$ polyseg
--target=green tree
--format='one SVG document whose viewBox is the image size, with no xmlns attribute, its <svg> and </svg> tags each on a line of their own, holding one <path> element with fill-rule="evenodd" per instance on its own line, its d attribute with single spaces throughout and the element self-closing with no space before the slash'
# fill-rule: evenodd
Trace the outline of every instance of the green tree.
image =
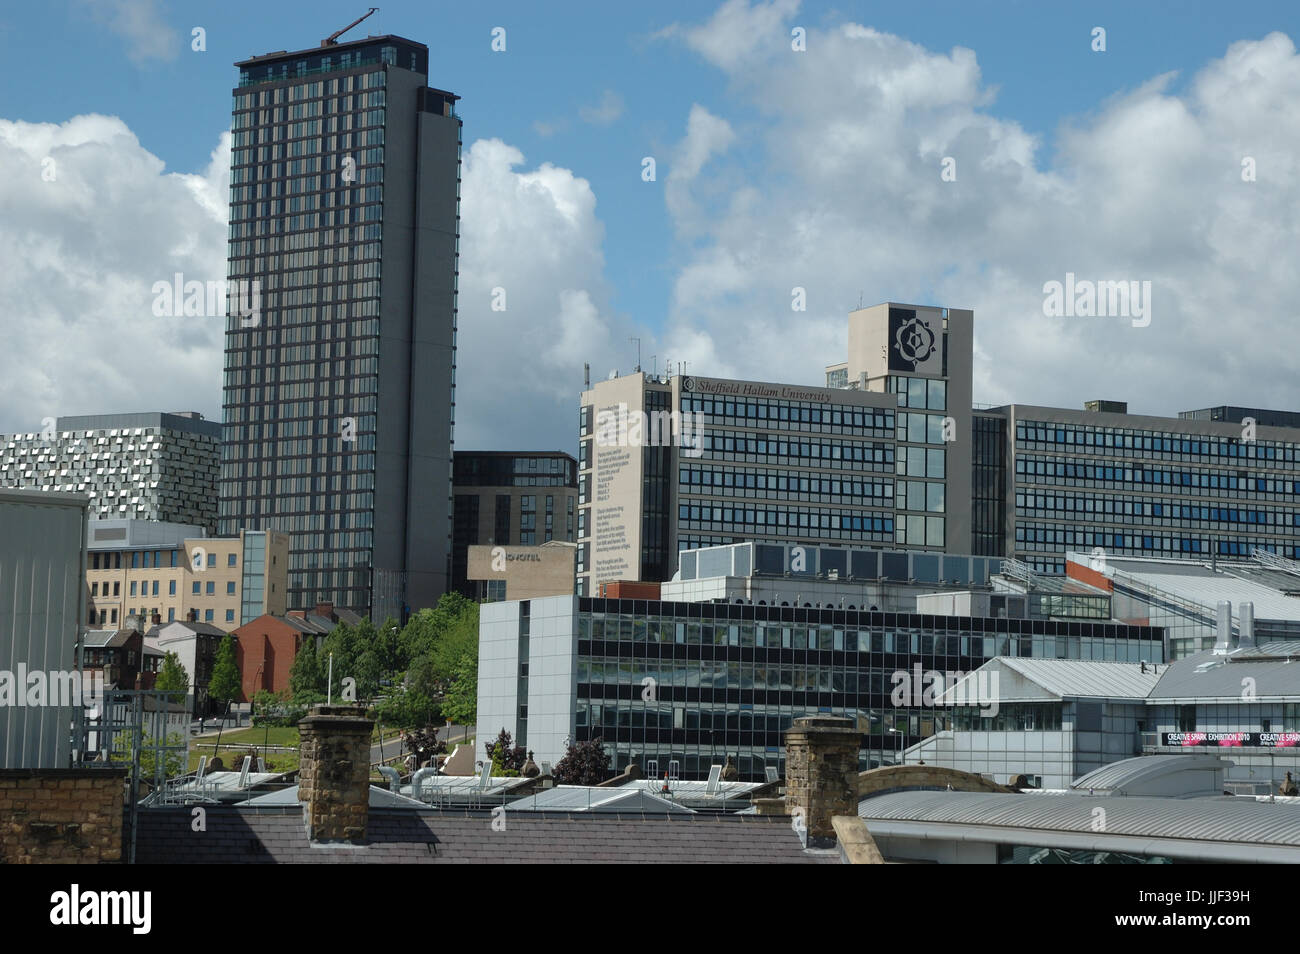
<svg viewBox="0 0 1300 954">
<path fill-rule="evenodd" d="M 300 705 L 310 705 L 324 700 L 326 678 L 316 646 L 316 639 L 309 635 L 304 638 L 303 644 L 295 658 L 290 670 L 290 691 L 293 702 Z"/>
<path fill-rule="evenodd" d="M 236 664 L 234 639 L 230 634 L 226 634 L 219 644 L 208 690 L 209 698 L 218 703 L 227 703 L 238 699 L 242 693 L 240 674 Z"/>
<path fill-rule="evenodd" d="M 154 688 L 159 691 L 178 692 L 183 696 L 189 689 L 189 677 L 176 652 L 167 652 L 164 656 L 162 666 L 155 681 Z"/>
<path fill-rule="evenodd" d="M 446 692 L 442 707 L 443 716 L 454 724 L 467 726 L 475 724 L 477 716 L 477 654 L 466 653 L 453 672 L 453 678 Z"/>
</svg>

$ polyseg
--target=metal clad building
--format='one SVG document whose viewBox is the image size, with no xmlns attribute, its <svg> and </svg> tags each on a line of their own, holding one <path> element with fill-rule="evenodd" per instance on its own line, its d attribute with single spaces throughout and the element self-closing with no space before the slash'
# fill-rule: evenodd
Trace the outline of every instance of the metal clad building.
<svg viewBox="0 0 1300 954">
<path fill-rule="evenodd" d="M 84 611 L 85 536 L 89 498 L 85 495 L 0 490 L 0 768 L 61 768 L 71 764 L 70 728 L 76 700 L 46 694 L 45 699 L 29 695 L 27 673 L 66 673 L 75 669 L 78 626 Z"/>
</svg>

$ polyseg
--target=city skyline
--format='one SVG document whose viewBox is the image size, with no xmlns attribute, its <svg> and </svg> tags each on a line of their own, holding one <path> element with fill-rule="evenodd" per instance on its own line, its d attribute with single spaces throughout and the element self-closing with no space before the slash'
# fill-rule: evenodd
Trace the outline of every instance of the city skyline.
<svg viewBox="0 0 1300 954">
<path fill-rule="evenodd" d="M 682 4 L 634 14 L 592 13 L 562 29 L 520 6 L 482 14 L 451 12 L 432 53 L 466 110 L 458 436 L 463 449 L 575 449 L 569 411 L 587 362 L 598 377 L 637 363 L 662 369 L 666 358 L 701 375 L 815 385 L 845 314 L 862 302 L 900 300 L 967 307 L 987 317 L 974 345 L 973 398 L 978 403 L 1073 407 L 1094 396 L 1128 401 L 1134 412 L 1154 415 L 1217 404 L 1291 408 L 1288 349 L 1257 349 L 1251 341 L 1283 335 L 1292 279 L 1270 263 L 1297 202 L 1285 116 L 1296 79 L 1293 13 L 1282 7 L 1204 14 L 1199 24 L 1099 3 L 1084 16 L 1026 9 L 1014 28 L 949 7 L 938 17 L 784 3 L 727 3 L 700 13 Z M 212 116 L 226 111 L 231 61 L 271 49 L 308 47 L 363 12 L 340 4 L 312 17 L 247 17 L 237 33 L 226 13 L 113 1 L 85 20 L 64 24 L 75 48 L 92 27 L 99 32 L 85 56 L 108 76 L 103 89 L 55 99 L 39 90 L 20 106 L 0 96 L 0 149 L 32 182 L 9 196 L 36 241 L 13 242 L 16 263 L 33 266 L 51 246 L 85 266 L 68 283 L 10 277 L 3 289 L 25 315 L 0 392 L 0 433 L 34 431 L 45 416 L 187 407 L 219 420 L 220 319 L 154 312 L 156 282 L 222 280 L 228 142 Z M 1047 286 L 1151 282 L 1146 318 L 1070 309 L 1051 318 Z M 420 36 L 431 27 L 427 12 L 396 4 L 355 31 Z M 169 112 L 183 136 L 160 125 L 155 112 L 181 94 L 193 108 Z M 116 220 L 110 229 L 72 229 L 74 219 L 102 211 Z M 154 374 L 133 374 L 127 355 L 153 354 Z M 1251 315 L 1252 334 L 1232 334 L 1232 315 Z M 48 359 L 56 340 L 76 373 Z M 99 209 L 76 204 L 86 189 L 101 197 Z M 743 314 L 753 331 L 740 339 L 731 330 Z M 655 180 L 643 179 L 645 157 L 657 160 Z M 1106 50 L 1094 50 L 1097 24 L 1106 30 Z M 495 26 L 505 29 L 504 49 L 493 50 Z M 778 80 L 795 94 L 773 98 Z"/>
</svg>

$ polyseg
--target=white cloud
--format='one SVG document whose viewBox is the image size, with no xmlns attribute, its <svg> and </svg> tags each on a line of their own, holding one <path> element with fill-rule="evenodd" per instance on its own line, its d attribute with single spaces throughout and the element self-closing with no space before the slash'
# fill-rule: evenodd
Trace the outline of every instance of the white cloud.
<svg viewBox="0 0 1300 954">
<path fill-rule="evenodd" d="M 604 90 L 600 103 L 595 106 L 582 106 L 579 111 L 580 118 L 587 123 L 600 126 L 610 125 L 618 119 L 623 114 L 625 106 L 623 99 L 618 93 L 612 90 Z"/>
<path fill-rule="evenodd" d="M 95 19 L 127 42 L 127 56 L 138 65 L 151 60 L 170 61 L 176 59 L 183 43 L 179 33 L 165 23 L 156 0 L 81 0 Z"/>
<path fill-rule="evenodd" d="M 219 420 L 223 340 L 221 318 L 158 318 L 152 314 L 152 285 L 182 271 L 187 280 L 220 281 L 225 275 L 229 134 L 221 135 L 207 169 L 196 175 L 167 174 L 162 161 L 147 151 L 119 118 L 85 114 L 58 125 L 0 121 L 0 204 L 8 210 L 0 227 L 0 307 L 5 315 L 5 347 L 0 350 L 0 432 L 38 430 L 43 416 L 152 410 L 197 410 Z"/>
<path fill-rule="evenodd" d="M 727 0 L 706 24 L 690 27 L 674 24 L 658 32 L 657 38 L 680 36 L 686 44 L 708 61 L 729 72 L 751 59 L 760 51 L 767 52 L 791 49 L 791 32 L 784 24 L 800 9 L 799 0 L 778 0 L 750 5 L 744 0 Z"/>
<path fill-rule="evenodd" d="M 225 277 L 229 134 L 219 137 L 208 168 L 195 175 L 167 173 L 161 160 L 147 151 L 120 119 L 89 114 L 58 125 L 0 121 L 0 204 L 8 210 L 0 226 L 0 304 L 5 316 L 5 348 L 0 350 L 0 432 L 37 431 L 46 416 L 152 410 L 195 410 L 220 421 L 224 337 L 222 318 L 154 317 L 152 285 L 181 271 L 186 281 L 219 282 Z M 573 450 L 576 443 L 575 407 L 586 360 L 599 378 L 612 366 L 630 366 L 628 336 L 641 335 L 649 351 L 652 338 L 610 312 L 602 249 L 604 231 L 589 182 L 550 164 L 525 168 L 522 152 L 497 140 L 479 140 L 465 152 L 459 305 L 457 445 L 464 448 L 528 447 Z M 505 288 L 507 311 L 491 311 L 492 289 Z M 54 181 L 42 181 L 45 158 L 53 159 Z"/>
<path fill-rule="evenodd" d="M 694 240 L 676 277 L 666 343 L 699 373 L 814 382 L 845 352 L 845 316 L 859 301 L 904 300 L 976 309 L 976 401 L 1078 405 L 1090 397 L 1128 399 L 1133 410 L 1164 413 L 1221 402 L 1292 407 L 1300 356 L 1289 346 L 1300 277 L 1290 260 L 1300 213 L 1300 60 L 1290 39 L 1280 34 L 1234 44 L 1176 93 L 1171 77 L 1158 76 L 1062 126 L 1049 163 L 1040 142 L 1015 122 L 1000 118 L 973 51 L 958 48 L 942 54 L 856 23 L 809 30 L 807 53 L 792 53 L 787 42 L 794 6 L 730 1 L 703 26 L 672 31 L 724 73 L 743 107 L 761 111 L 763 122 L 740 127 L 693 105 L 676 160 L 688 183 L 664 191 L 678 231 Z M 1068 272 L 1096 280 L 1150 280 L 1153 284 L 1153 322 L 1141 329 L 1122 319 L 1050 319 L 1042 316 L 1043 284 Z M 791 312 L 791 290 L 807 288 L 808 312 Z M 1241 181 L 1241 159 L 1257 160 L 1258 182 Z M 941 181 L 943 158 L 956 159 L 957 181 Z"/>
<path fill-rule="evenodd" d="M 520 448 L 576 450 L 577 397 L 583 386 L 583 362 L 592 362 L 592 379 L 601 380 L 610 367 L 629 366 L 627 337 L 641 334 L 647 347 L 651 338 L 610 310 L 603 255 L 604 226 L 596 215 L 596 197 L 587 181 L 549 163 L 528 170 L 523 153 L 498 139 L 476 141 L 465 155 L 462 194 L 463 211 L 459 296 L 456 446 L 461 449 Z M 506 310 L 492 311 L 493 289 L 504 289 Z"/>
</svg>

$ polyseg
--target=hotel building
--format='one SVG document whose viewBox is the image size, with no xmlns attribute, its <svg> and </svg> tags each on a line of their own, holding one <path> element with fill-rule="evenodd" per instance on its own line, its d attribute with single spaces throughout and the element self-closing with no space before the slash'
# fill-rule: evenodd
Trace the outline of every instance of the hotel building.
<svg viewBox="0 0 1300 954">
<path fill-rule="evenodd" d="M 575 458 L 564 452 L 454 452 L 454 499 L 452 589 L 478 600 L 488 595 L 481 579 L 468 575 L 470 546 L 534 547 L 555 541 L 573 543 L 576 539 L 577 471 Z"/>
</svg>

